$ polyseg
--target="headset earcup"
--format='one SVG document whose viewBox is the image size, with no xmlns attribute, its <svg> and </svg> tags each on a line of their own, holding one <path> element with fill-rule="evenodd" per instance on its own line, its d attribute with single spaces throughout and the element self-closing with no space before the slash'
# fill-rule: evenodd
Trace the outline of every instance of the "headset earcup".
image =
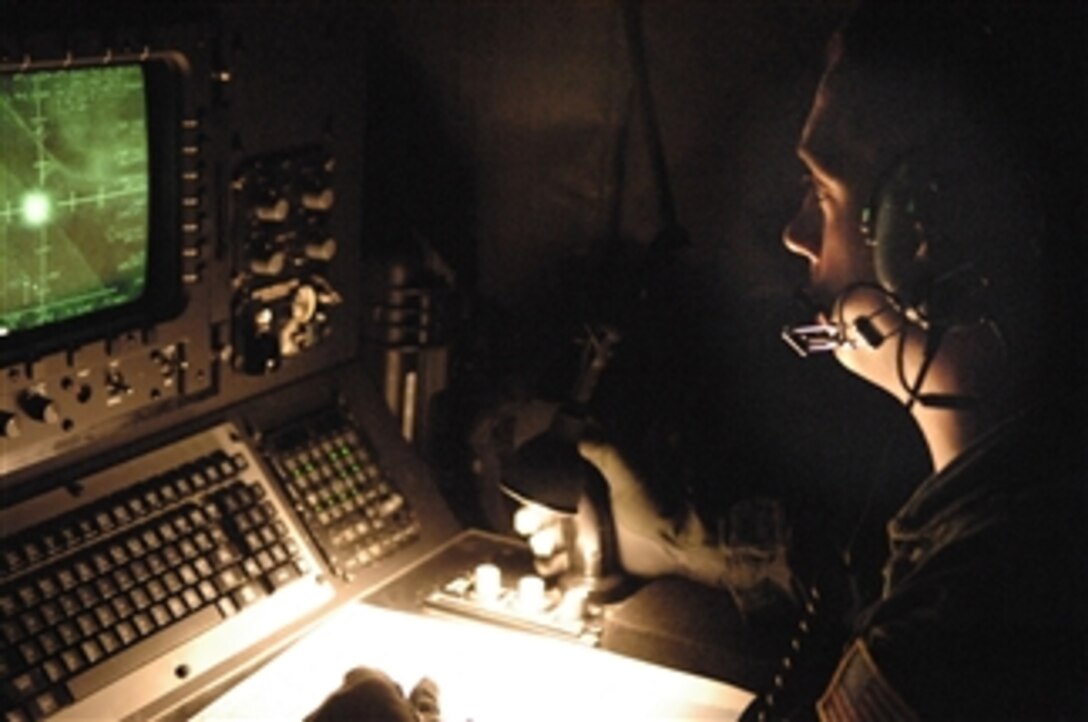
<svg viewBox="0 0 1088 722">
<path fill-rule="evenodd" d="M 917 182 L 915 170 L 906 162 L 897 165 L 881 185 L 879 192 L 870 206 L 871 243 L 873 247 L 875 270 L 878 280 L 884 288 L 910 306 L 921 306 L 927 301 L 930 274 L 929 269 L 930 244 L 934 229 L 928 228 L 926 205 L 935 191 Z"/>
</svg>

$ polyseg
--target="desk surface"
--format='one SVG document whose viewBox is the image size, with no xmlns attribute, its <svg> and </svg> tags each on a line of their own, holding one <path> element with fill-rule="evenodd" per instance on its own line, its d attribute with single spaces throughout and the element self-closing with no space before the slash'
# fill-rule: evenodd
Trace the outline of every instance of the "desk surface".
<svg viewBox="0 0 1088 722">
<path fill-rule="evenodd" d="M 570 642 L 472 622 L 429 617 L 357 603 L 337 613 L 273 661 L 196 715 L 201 722 L 300 720 L 339 685 L 345 672 L 356 665 L 380 668 L 409 690 L 425 675 L 438 683 L 444 722 L 526 722 L 557 719 L 572 722 L 621 719 L 633 722 L 683 722 L 736 720 L 753 695 L 734 686 Z"/>
</svg>

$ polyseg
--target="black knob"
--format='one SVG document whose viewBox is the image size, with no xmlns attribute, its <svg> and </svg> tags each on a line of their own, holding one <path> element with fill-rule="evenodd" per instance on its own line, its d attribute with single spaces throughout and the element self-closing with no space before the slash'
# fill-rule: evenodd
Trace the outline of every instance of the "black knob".
<svg viewBox="0 0 1088 722">
<path fill-rule="evenodd" d="M 33 419 L 43 423 L 54 424 L 58 422 L 60 417 L 56 404 L 53 400 L 38 392 L 26 392 L 21 398 L 20 404 L 25 412 Z"/>
</svg>

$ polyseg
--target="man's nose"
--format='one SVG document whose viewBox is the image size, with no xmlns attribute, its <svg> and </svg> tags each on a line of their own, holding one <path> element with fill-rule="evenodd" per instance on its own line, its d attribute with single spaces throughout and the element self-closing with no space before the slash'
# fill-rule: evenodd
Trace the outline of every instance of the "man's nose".
<svg viewBox="0 0 1088 722">
<path fill-rule="evenodd" d="M 802 256 L 814 263 L 819 259 L 822 243 L 822 231 L 819 214 L 813 211 L 806 200 L 802 207 L 795 216 L 784 228 L 782 238 L 784 246 L 791 252 Z"/>
</svg>

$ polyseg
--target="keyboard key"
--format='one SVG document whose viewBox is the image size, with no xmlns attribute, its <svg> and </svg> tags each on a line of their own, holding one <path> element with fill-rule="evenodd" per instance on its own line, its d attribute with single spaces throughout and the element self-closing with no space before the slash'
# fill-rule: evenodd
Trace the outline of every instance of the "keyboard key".
<svg viewBox="0 0 1088 722">
<path fill-rule="evenodd" d="M 18 611 L 20 606 L 15 595 L 7 590 L 0 594 L 0 618 L 8 618 L 14 616 Z"/>
<path fill-rule="evenodd" d="M 13 646 L 25 637 L 25 632 L 21 624 L 16 620 L 6 620 L 0 623 L 0 636 L 9 646 Z"/>
<path fill-rule="evenodd" d="M 156 625 L 148 613 L 139 612 L 132 617 L 133 625 L 141 636 L 146 636 L 156 631 Z"/>
<path fill-rule="evenodd" d="M 36 666 L 43 661 L 45 657 L 39 644 L 34 640 L 27 640 L 19 644 L 18 648 L 19 656 L 28 668 Z"/>
<path fill-rule="evenodd" d="M 231 599 L 239 609 L 243 609 L 255 603 L 265 597 L 266 593 L 259 583 L 250 581 L 234 590 L 231 594 Z"/>
<path fill-rule="evenodd" d="M 65 621 L 57 625 L 56 630 L 58 635 L 66 646 L 71 646 L 77 643 L 83 636 L 75 624 L 69 621 Z"/>
<path fill-rule="evenodd" d="M 42 651 L 45 656 L 51 656 L 60 652 L 65 646 L 60 639 L 54 630 L 48 630 L 39 635 L 38 641 Z"/>
<path fill-rule="evenodd" d="M 140 638 L 140 634 L 134 625 L 128 621 L 122 621 L 116 626 L 115 630 L 119 639 L 124 646 L 130 646 Z"/>
<path fill-rule="evenodd" d="M 80 671 L 86 667 L 87 663 L 79 648 L 71 648 L 61 653 L 61 660 L 69 674 L 74 674 Z"/>
<path fill-rule="evenodd" d="M 166 626 L 173 620 L 172 616 L 166 607 L 162 604 L 156 604 L 149 608 L 149 613 L 156 626 L 161 628 Z"/>
<path fill-rule="evenodd" d="M 68 676 L 68 670 L 59 657 L 48 660 L 41 665 L 42 671 L 47 680 L 51 683 L 56 683 Z"/>
<path fill-rule="evenodd" d="M 16 700 L 28 699 L 42 690 L 46 686 L 45 678 L 39 670 L 34 669 L 15 676 L 4 685 L 6 693 L 9 699 Z"/>
<path fill-rule="evenodd" d="M 96 638 L 97 641 L 105 655 L 109 655 L 118 651 L 122 646 L 120 639 L 114 631 L 107 630 L 100 633 Z"/>
<path fill-rule="evenodd" d="M 92 665 L 101 660 L 105 655 L 99 643 L 94 639 L 87 639 L 81 644 L 79 648 L 82 652 L 88 664 Z"/>
<path fill-rule="evenodd" d="M 171 596 L 166 601 L 166 606 L 175 619 L 181 619 L 189 612 L 189 608 L 180 596 Z"/>
<path fill-rule="evenodd" d="M 60 687 L 55 687 L 39 694 L 33 701 L 30 708 L 35 717 L 39 718 L 43 718 L 54 714 L 63 707 L 71 703 L 71 698 L 67 691 Z"/>
<path fill-rule="evenodd" d="M 293 564 L 286 564 L 272 570 L 266 577 L 267 581 L 273 589 L 277 589 L 281 588 L 295 579 L 299 578 L 300 574 Z"/>
</svg>

